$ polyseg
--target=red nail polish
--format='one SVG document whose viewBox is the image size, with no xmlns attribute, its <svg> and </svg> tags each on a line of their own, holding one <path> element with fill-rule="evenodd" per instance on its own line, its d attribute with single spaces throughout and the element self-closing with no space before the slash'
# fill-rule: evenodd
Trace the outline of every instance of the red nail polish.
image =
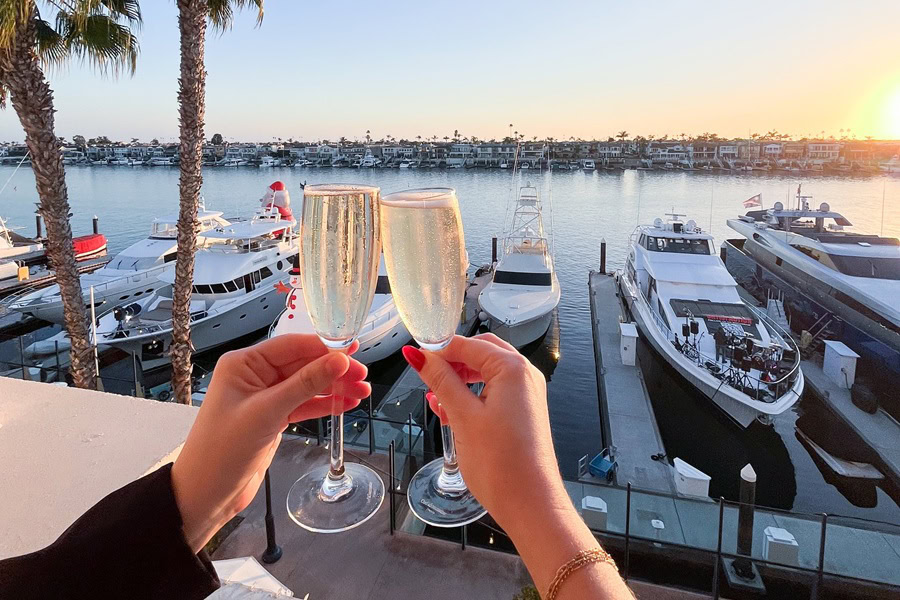
<svg viewBox="0 0 900 600">
<path fill-rule="evenodd" d="M 407 345 L 402 348 L 402 353 L 405 359 L 417 372 L 421 370 L 425 362 L 425 355 L 417 348 Z"/>
</svg>

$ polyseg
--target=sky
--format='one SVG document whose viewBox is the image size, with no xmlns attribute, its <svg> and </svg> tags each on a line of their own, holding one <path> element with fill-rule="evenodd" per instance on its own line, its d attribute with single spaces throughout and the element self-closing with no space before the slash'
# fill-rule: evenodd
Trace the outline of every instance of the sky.
<svg viewBox="0 0 900 600">
<path fill-rule="evenodd" d="M 527 137 L 605 139 L 623 130 L 634 136 L 716 133 L 729 138 L 774 130 L 799 137 L 822 132 L 839 137 L 841 128 L 859 137 L 900 138 L 900 67 L 897 26 L 900 21 L 900 2 L 893 0 L 834 1 L 672 2 L 455 0 L 451 2 L 266 0 L 264 24 L 256 28 L 254 13 L 239 14 L 231 31 L 207 35 L 207 138 L 217 133 L 235 141 L 270 141 L 275 137 L 309 140 L 366 137 L 427 138 L 460 135 L 499 139 L 509 134 L 509 125 Z M 179 63 L 177 13 L 174 0 L 143 0 L 144 25 L 139 33 L 141 49 L 136 75 L 112 80 L 79 63 L 47 73 L 55 94 L 57 135 L 174 141 L 178 134 L 177 81 Z M 22 141 L 25 136 L 10 106 L 0 113 L 0 141 Z"/>
</svg>

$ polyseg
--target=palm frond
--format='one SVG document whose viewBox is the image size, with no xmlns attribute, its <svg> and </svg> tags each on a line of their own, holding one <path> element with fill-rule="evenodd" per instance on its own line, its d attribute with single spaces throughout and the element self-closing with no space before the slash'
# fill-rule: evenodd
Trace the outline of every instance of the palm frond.
<svg viewBox="0 0 900 600">
<path fill-rule="evenodd" d="M 44 63 L 56 66 L 61 65 L 65 60 L 68 54 L 68 50 L 62 36 L 57 30 L 46 21 L 42 19 L 35 19 L 34 23 L 35 27 L 35 36 L 36 48 L 38 55 Z"/>
<path fill-rule="evenodd" d="M 208 4 L 209 19 L 214 29 L 224 32 L 225 30 L 230 29 L 233 23 L 235 9 L 240 11 L 248 7 L 256 7 L 257 11 L 257 27 L 262 24 L 264 13 L 264 0 L 207 0 Z"/>
<path fill-rule="evenodd" d="M 21 26 L 22 28 L 35 10 L 32 0 L 0 0 L 0 52 L 8 49 L 12 44 L 16 34 Z"/>
<path fill-rule="evenodd" d="M 57 15 L 57 29 L 61 34 L 68 54 L 90 64 L 103 72 L 111 71 L 117 75 L 121 69 L 126 69 L 130 74 L 134 74 L 139 48 L 139 43 L 129 27 L 118 22 L 111 16 L 104 14 L 91 15 L 84 18 L 60 11 Z"/>
</svg>

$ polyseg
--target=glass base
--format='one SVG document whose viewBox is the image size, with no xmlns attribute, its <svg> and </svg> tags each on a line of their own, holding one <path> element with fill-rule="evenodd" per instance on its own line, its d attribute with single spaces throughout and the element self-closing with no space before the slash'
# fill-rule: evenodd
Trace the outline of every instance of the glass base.
<svg viewBox="0 0 900 600">
<path fill-rule="evenodd" d="M 354 336 L 348 339 L 330 339 L 323 337 L 319 334 L 319 338 L 323 343 L 326 347 L 332 350 L 341 350 L 345 349 L 351 345 L 356 339 Z"/>
<path fill-rule="evenodd" d="M 321 533 L 336 533 L 346 531 L 362 524 L 374 516 L 384 500 L 385 492 L 383 481 L 371 468 L 355 463 L 344 463 L 346 479 L 328 480 L 329 465 L 316 467 L 296 481 L 287 495 L 287 508 L 290 518 L 301 527 L 310 531 Z"/>
<path fill-rule="evenodd" d="M 487 513 L 464 484 L 461 477 L 442 477 L 444 459 L 437 459 L 426 465 L 416 473 L 410 481 L 407 496 L 411 511 L 424 523 L 437 527 L 457 527 L 474 522 Z M 446 487 L 439 486 L 438 482 L 443 479 Z"/>
<path fill-rule="evenodd" d="M 434 352 L 438 351 L 444 348 L 449 344 L 452 339 L 452 336 L 441 342 L 433 343 L 428 343 L 417 340 L 416 341 L 420 347 L 426 350 Z"/>
</svg>

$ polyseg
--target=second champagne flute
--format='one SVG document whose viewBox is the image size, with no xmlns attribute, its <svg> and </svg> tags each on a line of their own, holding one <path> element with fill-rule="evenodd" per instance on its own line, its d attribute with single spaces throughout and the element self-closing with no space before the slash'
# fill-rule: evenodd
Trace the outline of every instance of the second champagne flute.
<svg viewBox="0 0 900 600">
<path fill-rule="evenodd" d="M 456 331 L 465 297 L 467 260 L 462 224 L 455 191 L 449 187 L 408 190 L 387 195 L 382 200 L 382 226 L 385 260 L 393 297 L 404 324 L 421 347 L 432 351 L 439 350 L 449 343 Z M 453 433 L 443 420 L 441 426 L 444 457 L 425 465 L 410 481 L 407 495 L 411 511 L 425 523 L 439 527 L 455 527 L 473 522 L 487 513 L 464 484 L 457 462 Z"/>
<path fill-rule="evenodd" d="M 342 352 L 353 343 L 366 319 L 373 301 L 381 252 L 379 188 L 359 185 L 326 184 L 305 186 L 302 211 L 300 264 L 304 298 L 313 326 L 323 343 L 333 351 Z M 356 463 L 343 463 L 343 405 L 339 381 L 332 388 L 333 404 L 331 423 L 330 464 L 315 468 L 296 481 L 286 497 L 289 516 L 299 525 L 309 530 L 322 533 L 336 533 L 358 526 L 375 514 L 384 499 L 384 483 L 372 469 Z"/>
</svg>

